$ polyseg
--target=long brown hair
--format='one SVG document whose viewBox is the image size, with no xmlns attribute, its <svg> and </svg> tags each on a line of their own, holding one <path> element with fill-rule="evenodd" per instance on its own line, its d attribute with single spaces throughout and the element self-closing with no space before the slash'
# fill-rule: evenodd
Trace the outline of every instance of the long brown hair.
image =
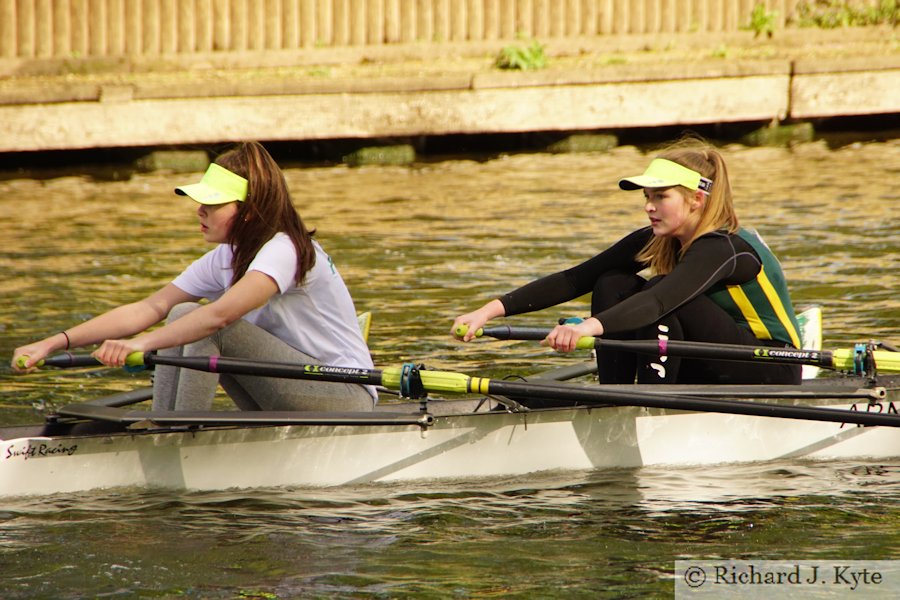
<svg viewBox="0 0 900 600">
<path fill-rule="evenodd" d="M 698 172 L 703 176 L 713 181 L 712 188 L 704 204 L 698 225 L 692 237 L 682 247 L 677 239 L 670 237 L 653 236 L 636 257 L 639 262 L 646 263 L 655 274 L 667 274 L 673 270 L 678 260 L 697 238 L 709 232 L 724 229 L 730 233 L 736 232 L 739 227 L 739 221 L 734 209 L 730 183 L 725 162 L 720 152 L 704 141 L 695 137 L 687 137 L 666 148 L 656 157 L 666 159 Z M 688 203 L 694 196 L 695 191 L 682 186 L 676 186 Z"/>
<path fill-rule="evenodd" d="M 215 163 L 249 180 L 247 200 L 238 203 L 238 209 L 230 230 L 228 242 L 233 248 L 233 283 L 237 282 L 245 273 L 262 246 L 278 232 L 283 232 L 289 236 L 295 246 L 297 255 L 297 268 L 295 279 L 298 285 L 315 263 L 315 251 L 311 240 L 316 230 L 307 230 L 293 204 L 283 173 L 269 153 L 257 142 L 243 142 L 216 158 Z"/>
</svg>

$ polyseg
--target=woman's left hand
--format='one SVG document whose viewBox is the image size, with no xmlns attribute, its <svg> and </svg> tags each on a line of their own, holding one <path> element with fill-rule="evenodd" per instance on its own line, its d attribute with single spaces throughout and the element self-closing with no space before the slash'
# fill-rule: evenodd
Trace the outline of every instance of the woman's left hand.
<svg viewBox="0 0 900 600">
<path fill-rule="evenodd" d="M 596 318 L 591 317 L 575 325 L 559 325 L 554 328 L 541 343 L 541 345 L 549 346 L 558 351 L 563 352 L 570 352 L 576 349 L 577 342 L 581 337 L 602 335 L 603 331 L 603 326 Z"/>
</svg>

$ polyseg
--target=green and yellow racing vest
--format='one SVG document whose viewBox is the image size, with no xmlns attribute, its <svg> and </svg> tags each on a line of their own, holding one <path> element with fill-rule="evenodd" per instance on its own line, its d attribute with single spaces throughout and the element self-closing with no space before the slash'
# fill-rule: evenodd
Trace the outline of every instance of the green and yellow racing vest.
<svg viewBox="0 0 900 600">
<path fill-rule="evenodd" d="M 739 285 L 715 285 L 707 294 L 713 301 L 724 309 L 740 324 L 749 328 L 759 340 L 776 340 L 800 348 L 799 325 L 791 302 L 783 272 L 778 261 L 765 243 L 756 232 L 740 228 L 737 234 L 751 245 L 762 261 L 761 268 L 755 279 Z"/>
</svg>

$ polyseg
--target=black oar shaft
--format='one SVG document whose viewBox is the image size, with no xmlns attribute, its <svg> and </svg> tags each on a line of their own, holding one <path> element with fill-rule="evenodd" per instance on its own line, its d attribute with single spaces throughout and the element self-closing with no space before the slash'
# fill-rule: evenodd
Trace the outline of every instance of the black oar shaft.
<svg viewBox="0 0 900 600">
<path fill-rule="evenodd" d="M 517 382 L 470 377 L 457 373 L 434 371 L 422 371 L 422 378 L 428 391 L 454 391 L 460 393 L 472 392 L 517 398 L 539 399 L 562 405 L 568 404 L 638 406 L 653 408 L 809 420 L 864 425 L 876 425 L 900 427 L 900 415 L 806 406 L 788 406 L 747 401 L 647 393 L 598 387 L 585 387 L 562 383 Z M 176 366 L 204 371 L 349 383 L 392 386 L 383 376 L 384 371 L 354 368 L 282 363 L 269 363 L 212 356 L 206 357 L 170 357 L 147 354 L 144 359 L 147 363 Z M 429 386 L 429 382 L 439 382 L 441 375 L 452 375 L 452 386 Z"/>
<path fill-rule="evenodd" d="M 596 338 L 593 343 L 594 347 L 660 356 L 665 355 L 689 358 L 699 358 L 734 361 L 762 361 L 771 363 L 812 365 L 827 368 L 833 368 L 832 353 L 828 351 L 800 350 L 789 348 L 744 346 L 686 341 L 656 340 L 617 340 L 602 338 Z M 482 335 L 501 340 L 543 340 L 551 330 L 546 328 L 520 327 L 501 325 L 484 328 Z"/>
<path fill-rule="evenodd" d="M 102 363 L 89 354 L 76 354 L 66 352 L 42 359 L 41 366 L 48 366 L 62 368 L 75 368 L 97 366 L 101 366 Z"/>
<path fill-rule="evenodd" d="M 189 357 L 167 356 L 148 353 L 143 356 L 145 364 L 173 366 L 214 373 L 223 373 L 283 378 L 306 379 L 328 382 L 349 383 L 368 385 L 382 385 L 381 371 L 367 369 L 318 365 L 269 362 L 260 362 L 216 356 Z"/>
<path fill-rule="evenodd" d="M 587 405 L 606 404 L 692 411 L 712 412 L 753 416 L 788 418 L 874 426 L 878 425 L 900 427 L 900 415 L 806 406 L 789 406 L 746 401 L 657 394 L 572 386 L 565 384 L 545 384 L 490 380 L 488 392 L 493 395 L 534 398 L 561 404 L 575 402 Z"/>
</svg>

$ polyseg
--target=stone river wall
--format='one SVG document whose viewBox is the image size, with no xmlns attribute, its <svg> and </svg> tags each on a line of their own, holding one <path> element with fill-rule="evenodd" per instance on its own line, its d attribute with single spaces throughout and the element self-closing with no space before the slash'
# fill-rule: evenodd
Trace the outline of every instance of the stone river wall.
<svg viewBox="0 0 900 600">
<path fill-rule="evenodd" d="M 494 67 L 495 58 L 510 42 L 398 44 L 380 46 L 154 56 L 0 61 L 0 153 L 97 148 L 194 145 L 241 139 L 276 140 L 312 140 L 548 131 L 606 131 L 626 128 L 742 122 L 775 123 L 857 115 L 895 115 L 900 113 L 900 48 L 893 28 L 872 27 L 856 29 L 780 31 L 771 40 L 750 33 L 595 36 L 549 40 L 542 45 L 548 62 L 541 70 L 505 71 Z"/>
</svg>

